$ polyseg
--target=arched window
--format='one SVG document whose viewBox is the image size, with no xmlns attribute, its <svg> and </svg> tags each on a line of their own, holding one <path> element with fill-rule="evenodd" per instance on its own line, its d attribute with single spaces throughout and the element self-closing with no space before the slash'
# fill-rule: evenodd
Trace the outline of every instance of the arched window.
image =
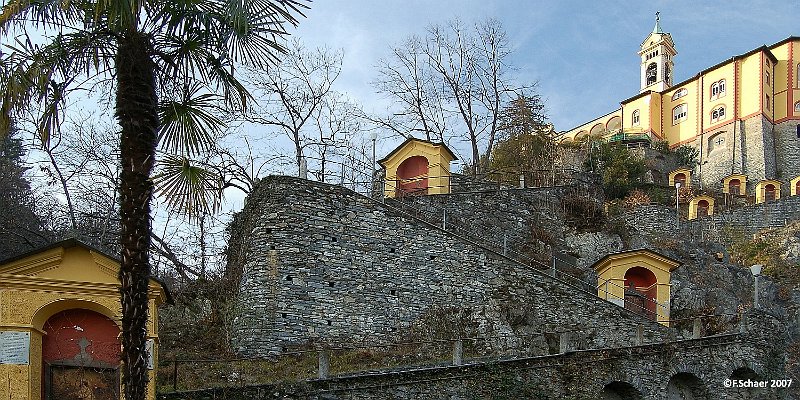
<svg viewBox="0 0 800 400">
<path fill-rule="evenodd" d="M 712 110 L 711 116 L 711 120 L 712 122 L 716 122 L 721 121 L 725 119 L 726 111 L 725 106 L 720 106 Z"/>
<path fill-rule="evenodd" d="M 632 126 L 639 126 L 640 124 L 640 112 L 637 108 L 637 110 L 634 110 L 632 114 Z M 798 102 L 798 105 L 800 105 L 800 102 Z"/>
<path fill-rule="evenodd" d="M 679 89 L 673 94 L 672 99 L 674 101 L 682 97 L 686 96 L 688 92 L 687 90 L 688 89 L 683 88 Z"/>
<path fill-rule="evenodd" d="M 605 130 L 603 124 L 599 123 L 593 126 L 590 131 L 590 135 L 594 136 L 597 135 L 601 134 Z"/>
<path fill-rule="evenodd" d="M 794 104 L 794 110 L 796 113 L 800 113 L 800 101 L 799 101 Z"/>
<path fill-rule="evenodd" d="M 675 125 L 679 123 L 687 118 L 687 110 L 688 106 L 684 103 L 675 107 L 673 110 L 673 125 Z"/>
<path fill-rule="evenodd" d="M 664 81 L 666 82 L 670 82 L 670 72 L 671 72 L 668 64 L 664 65 Z"/>
<path fill-rule="evenodd" d="M 657 67 L 656 63 L 651 63 L 647 66 L 645 75 L 646 77 L 646 85 L 650 85 L 656 83 L 657 79 Z"/>
<path fill-rule="evenodd" d="M 726 90 L 726 83 L 724 78 L 722 80 L 712 83 L 710 89 L 712 99 L 720 98 L 725 96 Z"/>
</svg>

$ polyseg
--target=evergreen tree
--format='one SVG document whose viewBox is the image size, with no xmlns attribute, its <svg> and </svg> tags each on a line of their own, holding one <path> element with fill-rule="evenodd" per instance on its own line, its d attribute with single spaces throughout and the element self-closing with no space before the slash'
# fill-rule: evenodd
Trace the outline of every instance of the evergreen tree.
<svg viewBox="0 0 800 400">
<path fill-rule="evenodd" d="M 47 244 L 50 235 L 45 231 L 41 220 L 34 211 L 36 202 L 28 180 L 25 176 L 27 168 L 24 164 L 25 149 L 22 141 L 12 132 L 4 137 L 0 136 L 0 201 L 0 261 Z"/>
<path fill-rule="evenodd" d="M 518 179 L 520 174 L 526 174 L 526 180 L 531 179 L 527 175 L 538 175 L 541 171 L 553 169 L 553 157 L 556 147 L 551 126 L 547 124 L 542 101 L 538 95 L 520 95 L 504 107 L 501 117 L 500 130 L 502 134 L 491 155 L 490 170 L 494 172 L 495 176 L 505 181 Z"/>
</svg>

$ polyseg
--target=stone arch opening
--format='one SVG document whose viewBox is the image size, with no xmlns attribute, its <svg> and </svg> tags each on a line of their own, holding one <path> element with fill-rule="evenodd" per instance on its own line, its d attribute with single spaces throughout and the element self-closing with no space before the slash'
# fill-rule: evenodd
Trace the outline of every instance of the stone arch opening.
<svg viewBox="0 0 800 400">
<path fill-rule="evenodd" d="M 625 290 L 624 291 L 624 302 L 625 308 L 634 312 L 644 315 L 650 319 L 655 320 L 656 316 L 657 280 L 655 274 L 647 268 L 641 267 L 634 267 L 629 269 L 625 272 L 624 279 Z"/>
<path fill-rule="evenodd" d="M 727 398 L 733 400 L 747 400 L 761 398 L 764 396 L 767 389 L 763 388 L 755 388 L 741 387 L 738 383 L 740 381 L 760 381 L 764 379 L 761 376 L 749 367 L 740 367 L 732 372 L 730 376 L 731 381 L 738 384 L 733 387 L 726 389 Z"/>
<path fill-rule="evenodd" d="M 765 201 L 772 201 L 776 200 L 776 189 L 775 185 L 772 184 L 768 184 L 764 186 L 764 195 Z"/>
<path fill-rule="evenodd" d="M 628 382 L 615 381 L 605 385 L 598 399 L 603 400 L 643 400 L 644 398 L 641 392 Z"/>
<path fill-rule="evenodd" d="M 697 204 L 697 217 L 707 217 L 709 214 L 709 202 L 705 200 L 699 200 Z"/>
<path fill-rule="evenodd" d="M 423 156 L 412 156 L 402 162 L 397 169 L 397 175 L 399 182 L 397 189 L 397 196 L 400 197 L 408 195 L 423 195 L 428 193 L 428 177 L 429 167 L 428 159 Z"/>
<path fill-rule="evenodd" d="M 739 179 L 735 178 L 729 181 L 728 186 L 728 193 L 732 195 L 738 195 L 740 194 L 741 182 Z"/>
<path fill-rule="evenodd" d="M 119 339 L 120 329 L 117 324 L 106 315 L 87 309 L 68 309 L 54 314 L 45 321 L 43 327 L 44 335 L 42 339 L 42 365 L 43 399 L 91 398 L 99 400 L 118 399 L 120 383 L 119 377 L 120 351 L 121 347 Z"/>
<path fill-rule="evenodd" d="M 795 193 L 796 195 L 800 195 L 800 180 L 798 180 L 795 185 Z"/>
<path fill-rule="evenodd" d="M 690 373 L 682 372 L 674 375 L 669 380 L 667 388 L 667 400 L 709 400 L 709 395 L 706 385 L 695 375 Z"/>
</svg>

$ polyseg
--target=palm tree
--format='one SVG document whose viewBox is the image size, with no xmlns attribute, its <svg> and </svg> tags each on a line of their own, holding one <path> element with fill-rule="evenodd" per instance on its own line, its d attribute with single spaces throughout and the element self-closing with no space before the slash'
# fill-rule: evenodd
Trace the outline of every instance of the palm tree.
<svg viewBox="0 0 800 400">
<path fill-rule="evenodd" d="M 219 128 L 221 123 L 213 114 L 213 107 L 219 104 L 228 108 L 245 108 L 251 96 L 236 78 L 234 66 L 239 63 L 265 67 L 273 63 L 283 51 L 278 39 L 286 34 L 285 25 L 296 25 L 307 0 L 11 0 L 1 9 L 0 31 L 8 49 L 1 58 L 3 73 L 0 79 L 0 132 L 6 132 L 11 120 L 23 113 L 34 111 L 40 139 L 47 141 L 51 132 L 58 130 L 68 98 L 89 89 L 107 88 L 108 97 L 113 91 L 115 116 L 120 126 L 121 181 L 119 186 L 121 227 L 121 270 L 123 392 L 127 400 L 145 399 L 148 379 L 145 347 L 150 267 L 150 204 L 154 187 L 152 175 L 158 145 L 178 155 L 166 160 L 170 166 L 163 180 L 168 195 L 186 194 L 203 187 L 205 176 L 202 170 L 192 165 L 188 157 L 205 149 L 209 141 L 209 129 Z M 202 196 L 174 201 L 178 207 L 191 212 L 208 206 L 208 196 Z"/>
</svg>

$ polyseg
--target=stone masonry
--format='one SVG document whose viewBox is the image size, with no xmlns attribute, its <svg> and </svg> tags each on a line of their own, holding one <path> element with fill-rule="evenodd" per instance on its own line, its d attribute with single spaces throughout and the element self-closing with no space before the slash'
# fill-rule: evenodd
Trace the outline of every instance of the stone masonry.
<svg viewBox="0 0 800 400">
<path fill-rule="evenodd" d="M 293 347 L 338 342 L 397 342 L 415 326 L 437 322 L 426 330 L 439 337 L 501 336 L 505 338 L 497 347 L 547 354 L 552 345 L 544 336 L 531 333 L 566 329 L 580 331 L 571 338 L 576 349 L 627 346 L 640 325 L 645 326 L 644 342 L 664 341 L 675 332 L 597 297 L 596 293 L 578 289 L 541 272 L 437 227 L 423 222 L 386 205 L 341 187 L 289 177 L 270 177 L 263 180 L 252 194 L 237 221 L 241 228 L 233 229 L 240 236 L 231 241 L 240 245 L 234 260 L 243 264 L 239 301 L 239 315 L 235 321 L 233 348 L 245 356 L 262 356 Z"/>
<path fill-rule="evenodd" d="M 554 355 L 470 362 L 464 365 L 414 367 L 319 379 L 298 383 L 214 389 L 161 395 L 159 400 L 245 400 L 301 399 L 328 400 L 355 400 L 378 399 L 411 400 L 531 399 L 544 400 L 570 399 L 613 400 L 623 399 L 640 400 L 773 400 L 790 398 L 790 389 L 770 387 L 788 384 L 780 349 L 787 337 L 785 327 L 775 318 L 765 313 L 750 311 L 738 332 L 700 338 L 618 348 L 575 351 L 569 349 Z M 733 382 L 766 382 L 766 387 L 750 388 L 731 387 Z"/>
</svg>

